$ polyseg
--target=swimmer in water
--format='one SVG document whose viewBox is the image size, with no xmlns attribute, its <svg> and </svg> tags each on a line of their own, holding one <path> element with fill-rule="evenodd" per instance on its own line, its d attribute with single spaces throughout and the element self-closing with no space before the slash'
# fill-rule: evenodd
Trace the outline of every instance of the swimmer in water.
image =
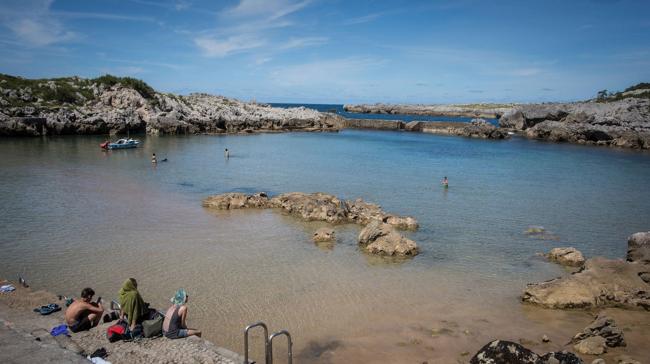
<svg viewBox="0 0 650 364">
<path fill-rule="evenodd" d="M 229 150 L 226 148 L 224 152 L 224 154 L 225 158 L 227 158 L 228 160 L 229 156 Z"/>
<path fill-rule="evenodd" d="M 444 188 L 448 187 L 448 178 L 445 176 L 442 181 L 441 183 L 443 187 L 446 187 Z"/>
<path fill-rule="evenodd" d="M 152 164 L 157 164 L 157 158 L 155 153 L 153 153 L 151 161 Z"/>
</svg>

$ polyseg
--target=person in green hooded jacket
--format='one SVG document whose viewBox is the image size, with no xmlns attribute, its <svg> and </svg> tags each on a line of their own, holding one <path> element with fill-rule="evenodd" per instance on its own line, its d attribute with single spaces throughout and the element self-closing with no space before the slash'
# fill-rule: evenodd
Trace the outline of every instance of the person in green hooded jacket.
<svg viewBox="0 0 650 364">
<path fill-rule="evenodd" d="M 119 292 L 119 303 L 121 307 L 121 318 L 127 320 L 131 330 L 134 330 L 136 325 L 147 319 L 148 309 L 137 289 L 137 281 L 133 278 L 129 278 L 124 283 Z"/>
</svg>

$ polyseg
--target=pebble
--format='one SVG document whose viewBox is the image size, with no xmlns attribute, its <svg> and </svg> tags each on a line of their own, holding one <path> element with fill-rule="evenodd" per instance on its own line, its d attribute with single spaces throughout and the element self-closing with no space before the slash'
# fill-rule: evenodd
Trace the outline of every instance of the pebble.
<svg viewBox="0 0 650 364">
<path fill-rule="evenodd" d="M 545 333 L 542 337 L 542 342 L 546 343 L 550 342 L 550 339 L 549 338 Z"/>
</svg>

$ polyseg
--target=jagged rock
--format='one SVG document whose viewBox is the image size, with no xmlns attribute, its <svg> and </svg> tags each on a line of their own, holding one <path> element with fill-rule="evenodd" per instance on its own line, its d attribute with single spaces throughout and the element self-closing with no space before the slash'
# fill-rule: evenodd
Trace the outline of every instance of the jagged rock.
<svg viewBox="0 0 650 364">
<path fill-rule="evenodd" d="M 591 102 L 540 104 L 518 105 L 503 115 L 499 121 L 501 127 L 525 131 L 525 135 L 529 138 L 584 144 L 605 145 L 630 148 L 645 149 L 650 149 L 650 100 L 638 98 L 628 98 L 617 101 L 601 103 Z"/>
<path fill-rule="evenodd" d="M 241 193 L 228 193 L 220 195 L 211 196 L 203 200 L 202 206 L 224 210 L 232 209 L 251 208 L 266 208 L 270 206 L 268 196 L 263 192 L 252 195 L 248 195 Z"/>
<path fill-rule="evenodd" d="M 502 340 L 495 340 L 482 347 L 470 360 L 471 364 L 541 364 L 583 364 L 582 360 L 574 354 L 569 352 L 551 352 L 544 355 L 540 356 L 521 345 L 513 342 Z"/>
<path fill-rule="evenodd" d="M 359 244 L 368 252 L 375 254 L 393 256 L 412 256 L 417 255 L 418 251 L 417 244 L 411 240 L 406 238 L 395 231 L 395 229 L 390 225 L 377 220 L 372 220 L 360 233 L 358 240 Z"/>
<path fill-rule="evenodd" d="M 593 360 L 591 364 L 606 364 L 605 360 L 601 358 L 600 358 Z"/>
<path fill-rule="evenodd" d="M 498 128 L 482 119 L 468 123 L 452 122 L 429 122 L 423 123 L 422 131 L 426 133 L 445 135 L 465 136 L 466 137 L 489 139 L 502 139 L 509 138 L 509 135 L 503 130 Z"/>
<path fill-rule="evenodd" d="M 547 256 L 549 259 L 563 265 L 574 267 L 578 267 L 584 264 L 585 260 L 581 252 L 576 249 L 572 247 L 565 247 L 561 248 L 553 248 Z"/>
<path fill-rule="evenodd" d="M 574 345 L 574 349 L 578 352 L 582 354 L 595 355 L 600 355 L 607 351 L 605 343 L 606 342 L 604 338 L 600 336 L 593 336 L 582 340 Z"/>
<path fill-rule="evenodd" d="M 522 301 L 550 308 L 584 308 L 605 307 L 644 308 L 650 311 L 650 295 L 648 291 L 650 286 L 640 278 L 639 274 L 644 271 L 642 265 L 628 263 L 622 260 L 611 260 L 603 258 L 594 258 L 586 261 L 581 270 L 569 276 L 555 279 L 545 282 L 529 284 L 523 293 Z"/>
<path fill-rule="evenodd" d="M 336 114 L 324 113 L 302 107 L 285 109 L 243 102 L 223 97 L 204 94 L 193 94 L 186 96 L 156 93 L 147 98 L 133 88 L 117 84 L 110 87 L 104 84 L 87 84 L 88 80 L 76 78 L 67 83 L 75 89 L 76 104 L 48 100 L 48 107 L 42 107 L 29 88 L 15 89 L 3 89 L 4 96 L 9 100 L 21 100 L 25 103 L 32 103 L 21 107 L 7 107 L 10 103 L 2 104 L 0 111 L 8 117 L 22 117 L 29 116 L 47 120 L 44 129 L 36 135 L 79 134 L 107 134 L 144 132 L 155 135 L 189 133 L 238 133 L 248 131 L 289 131 L 293 130 L 314 131 L 334 131 L 342 128 L 343 119 Z M 0 119 L 2 135 L 33 135 L 33 132 L 26 132 L 21 123 L 12 123 Z M 59 87 L 52 81 L 40 83 L 54 91 Z M 86 94 L 91 93 L 94 97 L 88 98 L 80 91 L 82 87 Z"/>
<path fill-rule="evenodd" d="M 316 242 L 322 242 L 331 241 L 336 239 L 334 230 L 330 228 L 319 228 L 313 235 L 312 239 Z"/>
<path fill-rule="evenodd" d="M 641 362 L 636 360 L 632 358 L 627 355 L 621 355 L 615 358 L 617 364 L 642 364 Z"/>
<path fill-rule="evenodd" d="M 646 232 L 639 232 L 632 235 L 628 238 L 628 242 L 627 261 L 632 262 L 638 262 L 642 264 L 650 265 L 650 231 Z"/>
<path fill-rule="evenodd" d="M 323 193 L 317 193 L 309 194 L 298 192 L 292 192 L 279 195 L 271 199 L 271 204 L 281 208 L 291 214 L 296 215 L 307 221 L 325 221 L 331 223 L 341 223 L 347 221 L 347 205 L 344 200 L 340 200 L 335 196 Z"/>
<path fill-rule="evenodd" d="M 461 104 L 455 105 L 415 105 L 383 104 L 382 103 L 371 105 L 364 104 L 358 105 L 344 105 L 344 110 L 349 112 L 364 113 L 391 114 L 431 115 L 434 116 L 458 116 L 488 118 L 497 118 L 511 109 L 511 107 L 498 105 L 484 104 L 479 104 L 465 105 Z"/>
<path fill-rule="evenodd" d="M 593 322 L 581 332 L 575 335 L 571 341 L 571 343 L 576 343 L 590 337 L 598 336 L 604 338 L 608 347 L 626 346 L 622 330 L 616 326 L 615 321 L 603 315 L 599 315 L 594 322 Z"/>
<path fill-rule="evenodd" d="M 297 216 L 307 221 L 325 221 L 331 223 L 353 223 L 365 225 L 373 221 L 381 221 L 400 229 L 408 229 L 415 230 L 418 226 L 417 220 L 412 217 L 391 215 L 383 211 L 379 205 L 366 202 L 361 199 L 353 201 L 340 200 L 336 196 L 323 193 L 310 193 L 294 192 L 281 194 L 270 199 L 264 192 L 253 195 L 247 195 L 240 193 L 233 193 L 211 196 L 203 200 L 203 206 L 220 209 L 247 208 L 279 208 L 289 213 Z"/>
</svg>

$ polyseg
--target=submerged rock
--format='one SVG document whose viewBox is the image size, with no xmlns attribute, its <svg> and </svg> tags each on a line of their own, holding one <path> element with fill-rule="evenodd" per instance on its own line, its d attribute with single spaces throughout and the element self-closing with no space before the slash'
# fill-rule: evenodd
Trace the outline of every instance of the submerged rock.
<svg viewBox="0 0 650 364">
<path fill-rule="evenodd" d="M 336 239 L 334 230 L 330 228 L 320 228 L 313 234 L 312 239 L 313 241 L 318 242 L 323 242 L 332 241 Z"/>
<path fill-rule="evenodd" d="M 556 262 L 562 265 L 574 267 L 578 267 L 584 264 L 585 260 L 581 252 L 576 249 L 572 247 L 564 247 L 562 248 L 553 248 L 547 255 L 548 259 Z"/>
<path fill-rule="evenodd" d="M 394 228 L 390 225 L 377 220 L 374 220 L 365 227 L 359 234 L 358 241 L 362 248 L 368 252 L 375 254 L 393 256 L 413 256 L 418 254 L 418 248 L 416 243 L 396 232 Z"/>
<path fill-rule="evenodd" d="M 205 207 L 214 208 L 222 210 L 249 208 L 266 208 L 270 207 L 268 196 L 263 191 L 252 195 L 248 195 L 241 193 L 229 193 L 211 196 L 203 200 L 202 205 Z"/>
<path fill-rule="evenodd" d="M 566 277 L 558 278 L 545 282 L 528 284 L 521 298 L 523 302 L 535 304 L 550 308 L 584 308 L 605 307 L 642 308 L 650 310 L 650 293 L 648 293 L 650 286 L 639 277 L 644 270 L 642 265 L 628 263 L 622 260 L 611 260 L 603 258 L 588 259 L 580 271 Z"/>
<path fill-rule="evenodd" d="M 470 364 L 502 364 L 500 363 L 516 364 L 583 364 L 582 360 L 574 354 L 569 352 L 550 352 L 542 356 L 537 354 L 521 345 L 513 342 L 502 340 L 496 340 L 487 344 L 476 353 L 470 360 Z"/>
<path fill-rule="evenodd" d="M 582 354 L 595 355 L 600 355 L 607 351 L 605 343 L 607 342 L 603 337 L 599 336 L 593 336 L 584 339 L 580 341 L 574 345 L 574 349 L 578 352 Z"/>
<path fill-rule="evenodd" d="M 614 320 L 609 318 L 604 315 L 599 315 L 594 322 L 593 322 L 581 332 L 575 335 L 571 341 L 571 343 L 576 343 L 590 337 L 598 336 L 604 338 L 608 347 L 626 346 L 622 330 L 618 328 Z"/>
</svg>

